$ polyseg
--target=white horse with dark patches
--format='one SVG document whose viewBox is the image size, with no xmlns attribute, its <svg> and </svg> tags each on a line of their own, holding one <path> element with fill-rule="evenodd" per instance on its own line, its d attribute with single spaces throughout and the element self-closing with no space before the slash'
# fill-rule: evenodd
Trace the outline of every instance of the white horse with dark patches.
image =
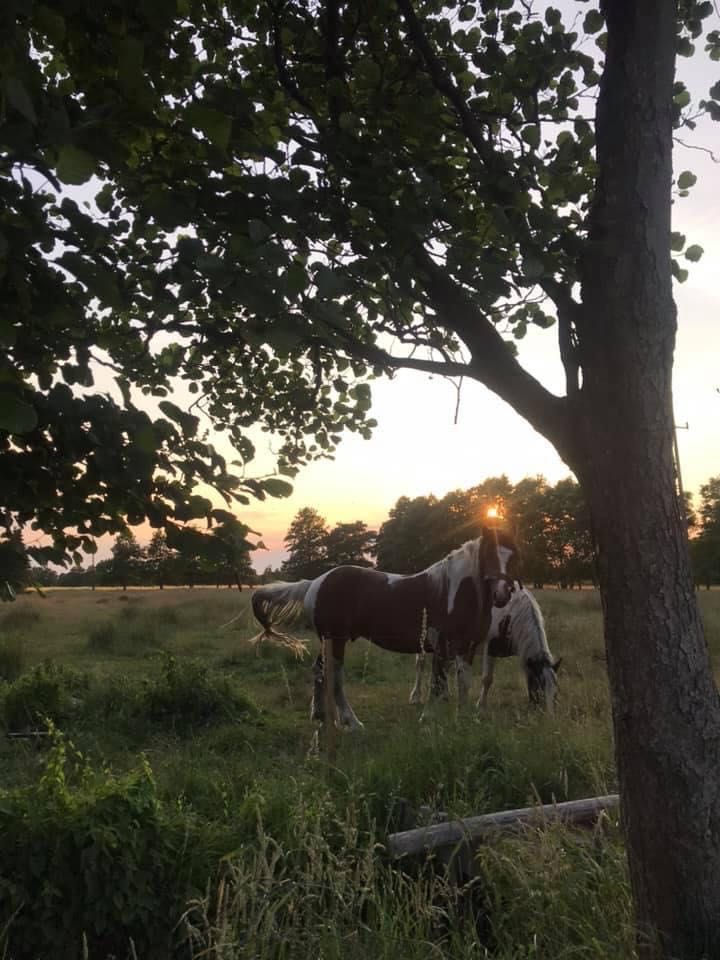
<svg viewBox="0 0 720 960">
<path fill-rule="evenodd" d="M 517 656 L 526 678 L 529 700 L 533 706 L 544 706 L 549 713 L 553 712 L 557 691 L 557 673 L 562 659 L 554 661 L 548 645 L 542 612 L 532 592 L 519 584 L 506 607 L 492 609 L 491 622 L 483 648 L 483 671 L 481 681 L 481 693 L 477 703 L 478 708 L 485 706 L 493 678 L 496 659 Z M 429 699 L 447 698 L 447 660 L 433 654 Z M 425 654 L 418 654 L 416 661 L 416 680 L 410 696 L 410 703 L 417 704 L 423 701 L 422 688 Z"/>
<path fill-rule="evenodd" d="M 325 720 L 326 699 L 330 702 L 340 724 L 352 729 L 362 726 L 345 697 L 343 677 L 344 654 L 347 642 L 363 637 L 383 649 L 408 654 L 433 652 L 456 661 L 464 682 L 458 688 L 459 700 L 467 699 L 471 665 L 476 650 L 486 637 L 493 607 L 505 607 L 515 588 L 517 549 L 509 535 L 485 526 L 481 537 L 466 543 L 435 564 L 415 575 L 399 575 L 357 566 L 339 566 L 313 580 L 290 584 L 277 584 L 255 590 L 252 599 L 253 612 L 264 629 L 254 640 L 273 639 L 299 646 L 299 641 L 276 630 L 276 624 L 298 618 L 301 613 L 320 638 L 321 650 L 313 669 L 315 685 L 310 716 L 321 723 Z M 326 673 L 332 677 L 332 691 L 325 691 Z"/>
</svg>

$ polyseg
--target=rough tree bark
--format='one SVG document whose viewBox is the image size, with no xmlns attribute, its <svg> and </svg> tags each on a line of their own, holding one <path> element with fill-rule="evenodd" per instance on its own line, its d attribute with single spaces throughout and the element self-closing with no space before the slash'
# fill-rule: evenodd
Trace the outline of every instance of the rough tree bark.
<svg viewBox="0 0 720 960">
<path fill-rule="evenodd" d="M 674 484 L 673 447 L 672 368 L 676 321 L 671 285 L 670 222 L 672 170 L 671 109 L 677 8 L 672 0 L 605 0 L 609 44 L 597 115 L 597 150 L 600 173 L 591 219 L 590 244 L 583 272 L 582 307 L 577 316 L 578 354 L 584 382 L 572 405 L 573 465 L 589 500 L 597 545 L 623 818 L 642 957 L 691 959 L 720 956 L 720 710 L 690 570 L 685 520 Z"/>
<path fill-rule="evenodd" d="M 466 372 L 493 390 L 550 440 L 581 481 L 592 514 L 602 598 L 623 819 L 642 960 L 698 960 L 720 956 L 720 709 L 691 576 L 684 511 L 674 485 L 672 370 L 676 325 L 671 272 L 672 118 L 677 9 L 675 0 L 604 0 L 608 45 L 598 104 L 596 135 L 599 176 L 589 220 L 589 241 L 583 267 L 581 304 L 551 278 L 542 285 L 557 307 L 560 352 L 567 379 L 567 397 L 551 395 L 516 363 L 493 327 L 478 312 L 471 298 L 423 254 L 417 256 L 430 300 L 467 346 L 472 356 Z M 455 108 L 466 137 L 482 156 L 483 144 L 462 99 L 423 40 L 411 0 L 397 1 L 439 87 Z M 431 370 L 434 364 L 406 358 L 397 365 Z"/>
</svg>

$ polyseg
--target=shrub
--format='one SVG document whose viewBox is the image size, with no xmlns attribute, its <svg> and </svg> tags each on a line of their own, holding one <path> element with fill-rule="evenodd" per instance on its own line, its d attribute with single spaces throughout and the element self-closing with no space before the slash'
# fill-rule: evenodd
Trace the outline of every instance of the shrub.
<svg viewBox="0 0 720 960">
<path fill-rule="evenodd" d="M 0 791 L 0 916 L 5 922 L 0 930 L 0 955 L 22 960 L 34 960 L 39 957 L 73 960 L 83 954 L 90 957 L 171 956 L 172 930 L 188 896 L 204 887 L 217 855 L 192 820 L 158 801 L 152 772 L 147 762 L 122 778 L 92 771 L 57 733 L 40 780 L 31 786 L 13 791 Z"/>
<path fill-rule="evenodd" d="M 7 728 L 12 731 L 19 731 L 45 725 L 46 721 L 57 722 L 70 715 L 75 706 L 74 695 L 87 689 L 89 681 L 86 676 L 67 669 L 50 661 L 45 661 L 14 681 L 5 693 L 2 705 L 3 719 Z"/>
<path fill-rule="evenodd" d="M 16 635 L 10 635 L 0 639 L 0 679 L 11 682 L 18 678 L 22 674 L 25 664 L 25 649 L 21 638 Z"/>
<path fill-rule="evenodd" d="M 240 692 L 228 678 L 211 671 L 203 664 L 195 660 L 179 660 L 169 654 L 165 656 L 160 676 L 146 683 L 139 707 L 150 719 L 168 723 L 180 728 L 235 718 L 242 715 L 257 714 L 257 707 L 247 696 Z"/>
</svg>

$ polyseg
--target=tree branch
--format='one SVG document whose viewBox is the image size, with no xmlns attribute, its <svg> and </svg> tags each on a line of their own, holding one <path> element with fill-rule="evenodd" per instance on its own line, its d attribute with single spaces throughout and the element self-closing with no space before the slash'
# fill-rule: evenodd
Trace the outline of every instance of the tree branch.
<svg viewBox="0 0 720 960">
<path fill-rule="evenodd" d="M 580 366 L 577 344 L 577 319 L 580 307 L 563 286 L 552 279 L 544 279 L 539 282 L 541 287 L 554 303 L 558 314 L 558 341 L 561 360 L 566 376 L 566 391 L 569 398 L 578 393 L 580 388 L 579 376 Z"/>
<path fill-rule="evenodd" d="M 413 254 L 423 275 L 424 286 L 432 306 L 444 325 L 458 336 L 470 351 L 471 357 L 463 375 L 470 376 L 481 382 L 511 406 L 555 446 L 568 463 L 572 460 L 568 399 L 555 396 L 522 367 L 495 327 L 474 304 L 468 292 L 448 276 L 443 268 L 437 265 L 422 247 L 418 245 Z"/>
<path fill-rule="evenodd" d="M 409 35 L 414 45 L 425 61 L 430 76 L 437 90 L 444 95 L 456 110 L 466 137 L 484 161 L 491 159 L 493 152 L 483 133 L 483 128 L 469 108 L 463 95 L 434 52 L 410 0 L 397 0 L 398 6 L 405 20 Z"/>
</svg>

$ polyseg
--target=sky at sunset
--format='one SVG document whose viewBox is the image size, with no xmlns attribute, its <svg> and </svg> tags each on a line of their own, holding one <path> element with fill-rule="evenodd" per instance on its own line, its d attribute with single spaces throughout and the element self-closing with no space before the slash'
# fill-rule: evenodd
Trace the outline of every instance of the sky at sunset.
<svg viewBox="0 0 720 960">
<path fill-rule="evenodd" d="M 282 540 L 292 517 L 302 506 L 313 506 L 332 524 L 360 519 L 376 528 L 400 496 L 441 495 L 452 489 L 469 487 L 490 476 L 506 473 L 513 483 L 528 475 L 543 474 L 551 483 L 571 473 L 550 444 L 507 405 L 478 383 L 466 381 L 462 388 L 458 422 L 454 424 L 457 391 L 449 381 L 408 370 L 373 384 L 373 415 L 380 422 L 369 442 L 351 435 L 342 442 L 334 461 L 319 462 L 303 469 L 294 482 L 294 496 L 282 501 L 267 501 L 244 509 L 242 519 L 261 534 L 268 549 L 254 554 L 255 567 L 276 566 L 284 555 Z M 677 134 L 696 149 L 676 143 L 674 163 L 676 175 L 689 168 L 699 177 L 688 198 L 676 199 L 673 228 L 687 235 L 687 244 L 700 244 L 706 252 L 698 264 L 684 263 L 690 270 L 688 281 L 674 286 L 679 319 L 674 377 L 675 423 L 689 427 L 678 431 L 683 486 L 695 494 L 709 477 L 720 473 L 720 167 L 705 150 L 720 159 L 720 124 L 701 118 L 695 131 Z M 553 392 L 564 393 L 564 378 L 557 350 L 556 329 L 530 331 L 520 345 L 520 361 Z M 699 99 L 720 77 L 720 66 L 699 51 L 694 59 L 678 59 L 678 75 Z M 267 442 L 262 436 L 258 441 L 258 466 L 272 463 Z M 707 20 L 709 30 L 720 26 Z M 564 10 L 578 5 L 562 3 Z"/>
<path fill-rule="evenodd" d="M 278 565 L 284 555 L 282 541 L 293 515 L 303 506 L 315 507 L 330 525 L 360 519 L 377 529 L 399 496 L 442 495 L 450 490 L 472 486 L 490 476 L 506 474 L 513 483 L 528 475 L 542 474 L 552 483 L 570 473 L 551 446 L 514 411 L 479 384 L 468 380 L 462 386 L 458 419 L 454 424 L 457 389 L 443 378 L 402 370 L 392 379 L 374 382 L 372 415 L 380 422 L 369 442 L 350 435 L 341 444 L 333 461 L 322 461 L 304 468 L 295 480 L 291 498 L 253 503 L 237 511 L 240 518 L 261 535 L 269 550 L 254 554 L 256 569 Z M 678 433 L 684 487 L 696 493 L 703 482 L 720 472 L 720 292 L 717 281 L 720 270 L 720 167 L 708 153 L 720 157 L 720 125 L 701 118 L 695 131 L 679 134 L 696 149 L 676 143 L 675 173 L 690 169 L 699 177 L 688 198 L 676 200 L 673 228 L 687 234 L 687 244 L 700 244 L 706 252 L 699 264 L 682 264 L 690 268 L 689 280 L 675 288 L 679 322 L 674 381 L 676 424 L 689 426 Z M 520 361 L 553 392 L 563 393 L 564 379 L 557 351 L 556 329 L 530 331 L 520 345 Z M 679 60 L 678 74 L 699 98 L 720 78 L 720 67 L 701 52 L 692 60 Z M 256 432 L 257 458 L 247 471 L 254 476 L 273 471 L 273 460 L 267 435 Z M 556 4 L 564 10 L 586 11 L 587 7 L 567 0 Z M 110 538 L 102 538 L 98 555 L 107 556 Z M 137 530 L 141 543 L 149 539 L 148 530 Z M 218 448 L 232 460 L 232 452 L 219 441 Z M 706 22 L 708 30 L 720 27 L 720 17 L 714 23 Z"/>
</svg>

